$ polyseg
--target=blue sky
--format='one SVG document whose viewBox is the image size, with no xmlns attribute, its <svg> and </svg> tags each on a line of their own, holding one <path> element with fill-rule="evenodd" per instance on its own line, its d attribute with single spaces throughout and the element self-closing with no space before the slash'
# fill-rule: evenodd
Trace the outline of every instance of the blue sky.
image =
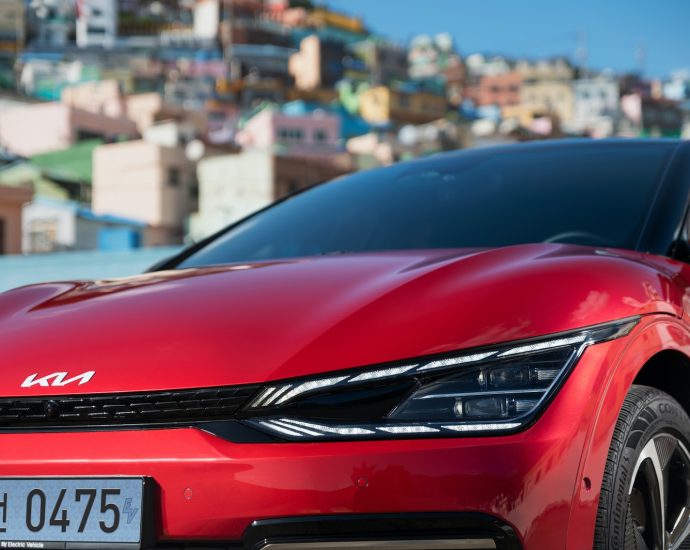
<svg viewBox="0 0 690 550">
<path fill-rule="evenodd" d="M 419 33 L 451 32 L 462 55 L 476 52 L 499 53 L 515 56 L 535 57 L 557 55 L 573 56 L 578 44 L 578 34 L 587 36 L 588 66 L 595 69 L 611 68 L 620 71 L 635 69 L 639 66 L 636 55 L 642 45 L 646 53 L 645 74 L 654 77 L 666 76 L 675 69 L 690 68 L 690 0 L 325 0 L 331 7 L 362 16 L 373 31 L 402 42 Z"/>
</svg>

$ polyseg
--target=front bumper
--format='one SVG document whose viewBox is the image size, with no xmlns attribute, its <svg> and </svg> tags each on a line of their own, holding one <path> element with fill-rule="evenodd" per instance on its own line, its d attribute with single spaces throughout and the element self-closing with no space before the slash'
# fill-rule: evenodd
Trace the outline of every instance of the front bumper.
<svg viewBox="0 0 690 550">
<path fill-rule="evenodd" d="M 429 536 L 440 546 L 422 546 L 430 549 L 485 548 L 537 550 L 566 548 L 573 501 L 579 493 L 582 462 L 589 429 L 598 404 L 595 396 L 606 369 L 622 346 L 620 341 L 591 347 L 540 420 L 525 432 L 501 437 L 305 443 L 233 443 L 196 428 L 0 434 L 0 477 L 67 476 L 147 476 L 155 482 L 153 524 L 156 546 L 194 548 L 227 547 L 274 550 L 356 548 L 419 548 Z M 578 525 L 584 539 L 593 536 L 594 520 Z M 597 498 L 596 489 L 587 496 L 589 516 Z M 600 472 L 585 472 L 597 488 Z"/>
</svg>

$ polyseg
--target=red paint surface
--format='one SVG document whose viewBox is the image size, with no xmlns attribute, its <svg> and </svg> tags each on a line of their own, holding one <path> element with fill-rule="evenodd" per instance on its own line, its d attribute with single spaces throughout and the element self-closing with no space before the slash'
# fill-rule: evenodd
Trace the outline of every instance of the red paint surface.
<svg viewBox="0 0 690 550">
<path fill-rule="evenodd" d="M 334 443 L 236 444 L 192 428 L 98 433 L 0 434 L 0 476 L 87 475 L 147 475 L 160 485 L 159 536 L 165 538 L 238 540 L 247 526 L 255 519 L 326 513 L 483 511 L 513 524 L 528 550 L 591 548 L 598 495 L 612 431 L 621 403 L 635 375 L 650 357 L 662 349 L 676 349 L 690 356 L 690 333 L 683 315 L 687 287 L 682 264 L 637 253 L 561 245 L 529 245 L 489 251 L 428 251 L 334 257 L 152 274 L 117 282 L 41 285 L 0 294 L 0 392 L 3 396 L 65 394 L 65 388 L 19 387 L 28 374 L 97 372 L 89 383 L 68 388 L 75 393 L 174 389 L 262 382 L 537 336 L 641 314 L 645 317 L 628 337 L 589 348 L 542 418 L 524 433 L 502 437 Z M 584 477 L 591 479 L 592 489 L 585 490 Z"/>
</svg>

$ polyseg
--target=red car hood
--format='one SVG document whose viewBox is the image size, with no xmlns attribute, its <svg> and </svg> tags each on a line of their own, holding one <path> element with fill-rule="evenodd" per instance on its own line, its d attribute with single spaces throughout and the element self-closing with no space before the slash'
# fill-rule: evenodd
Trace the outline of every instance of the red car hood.
<svg viewBox="0 0 690 550">
<path fill-rule="evenodd" d="M 366 365 L 547 334 L 655 311 L 678 314 L 680 300 L 674 294 L 671 274 L 647 264 L 636 254 L 561 245 L 527 245 L 480 251 L 442 250 L 334 256 L 154 273 L 116 281 L 59 283 L 30 286 L 0 294 L 0 346 L 4 366 L 0 370 L 0 396 L 161 390 L 253 383 Z M 82 385 L 20 387 L 27 377 L 35 373 L 37 378 L 64 371 L 68 378 L 95 370 L 92 379 Z"/>
</svg>

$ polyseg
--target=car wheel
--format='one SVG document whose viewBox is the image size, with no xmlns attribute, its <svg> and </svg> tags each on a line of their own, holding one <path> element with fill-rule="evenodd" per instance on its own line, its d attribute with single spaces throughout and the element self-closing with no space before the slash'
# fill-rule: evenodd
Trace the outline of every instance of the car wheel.
<svg viewBox="0 0 690 550">
<path fill-rule="evenodd" d="M 616 426 L 605 469 L 595 531 L 594 550 L 664 550 L 690 547 L 690 424 L 690 419 L 680 404 L 665 392 L 646 386 L 633 386 L 626 397 Z"/>
</svg>

